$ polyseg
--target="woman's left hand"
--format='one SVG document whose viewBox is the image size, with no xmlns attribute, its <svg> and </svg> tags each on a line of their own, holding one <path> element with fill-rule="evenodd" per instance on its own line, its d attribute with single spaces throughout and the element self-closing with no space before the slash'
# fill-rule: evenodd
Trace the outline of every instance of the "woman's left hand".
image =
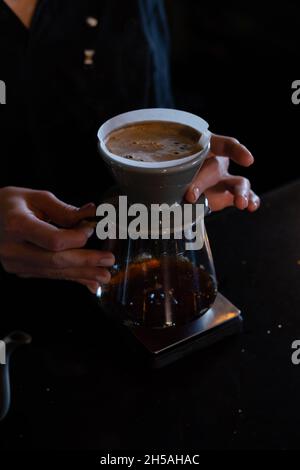
<svg viewBox="0 0 300 470">
<path fill-rule="evenodd" d="M 241 144 L 236 139 L 229 137 L 221 136 L 213 134 L 211 138 L 211 150 L 206 160 L 193 181 L 186 194 L 186 200 L 191 203 L 196 202 L 201 194 L 204 193 L 208 199 L 210 208 L 214 211 L 220 210 L 230 206 L 234 206 L 241 210 L 248 209 L 251 213 L 258 209 L 260 205 L 260 199 L 251 188 L 249 180 L 241 176 L 231 175 L 228 171 L 230 160 L 242 166 L 247 167 L 253 164 L 254 158 L 247 148 Z"/>
</svg>

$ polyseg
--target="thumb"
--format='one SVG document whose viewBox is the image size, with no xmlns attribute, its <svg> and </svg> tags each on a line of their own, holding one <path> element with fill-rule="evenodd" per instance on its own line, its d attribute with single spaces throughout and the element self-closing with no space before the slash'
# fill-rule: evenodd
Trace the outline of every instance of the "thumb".
<svg viewBox="0 0 300 470">
<path fill-rule="evenodd" d="M 70 227 L 77 224 L 81 221 L 89 217 L 94 217 L 96 213 L 96 208 L 93 203 L 89 203 L 79 208 L 72 205 L 67 204 L 60 200 L 53 194 L 49 192 L 41 191 L 35 194 L 35 207 L 42 211 L 50 220 L 52 222 L 62 227 Z"/>
</svg>

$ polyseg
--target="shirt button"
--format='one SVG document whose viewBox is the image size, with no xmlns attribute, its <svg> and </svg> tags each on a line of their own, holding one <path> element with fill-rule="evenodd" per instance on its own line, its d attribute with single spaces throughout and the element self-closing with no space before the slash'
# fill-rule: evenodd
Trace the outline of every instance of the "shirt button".
<svg viewBox="0 0 300 470">
<path fill-rule="evenodd" d="M 95 50 L 91 49 L 86 49 L 84 52 L 84 64 L 87 65 L 93 65 L 94 61 Z"/>
<path fill-rule="evenodd" d="M 89 15 L 86 19 L 86 23 L 89 27 L 94 28 L 98 26 L 99 20 L 97 18 L 90 16 Z"/>
</svg>

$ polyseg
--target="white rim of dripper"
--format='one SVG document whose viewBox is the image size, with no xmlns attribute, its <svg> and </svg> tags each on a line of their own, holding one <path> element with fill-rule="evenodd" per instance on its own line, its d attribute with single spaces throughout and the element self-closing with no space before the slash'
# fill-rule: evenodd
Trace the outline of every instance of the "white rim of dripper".
<svg viewBox="0 0 300 470">
<path fill-rule="evenodd" d="M 98 132 L 98 136 L 100 147 L 104 154 L 110 159 L 122 165 L 137 168 L 162 169 L 183 165 L 199 157 L 204 152 L 205 152 L 210 141 L 211 133 L 208 129 L 209 125 L 205 120 L 194 114 L 179 110 L 166 108 L 146 108 L 120 114 L 106 121 L 100 128 Z M 124 126 L 145 121 L 164 121 L 177 123 L 189 126 L 198 131 L 201 135 L 199 142 L 202 148 L 199 152 L 189 156 L 174 160 L 158 162 L 142 162 L 115 155 L 109 151 L 106 145 L 106 139 L 110 133 Z"/>
</svg>

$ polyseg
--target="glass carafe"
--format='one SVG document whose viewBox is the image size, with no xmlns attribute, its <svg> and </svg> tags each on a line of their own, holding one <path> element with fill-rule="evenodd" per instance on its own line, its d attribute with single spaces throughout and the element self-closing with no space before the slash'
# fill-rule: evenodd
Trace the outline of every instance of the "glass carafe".
<svg viewBox="0 0 300 470">
<path fill-rule="evenodd" d="M 182 325 L 194 320 L 206 313 L 213 303 L 217 294 L 217 284 L 214 266 L 208 239 L 203 224 L 203 244 L 201 249 L 193 250 L 187 249 L 188 241 L 182 231 L 182 238 L 158 239 L 149 239 L 106 240 L 104 248 L 115 253 L 116 263 L 111 271 L 112 277 L 110 283 L 101 287 L 98 293 L 99 300 L 102 307 L 107 313 L 119 319 L 125 324 L 131 326 L 143 326 L 153 328 L 162 328 Z"/>
</svg>

